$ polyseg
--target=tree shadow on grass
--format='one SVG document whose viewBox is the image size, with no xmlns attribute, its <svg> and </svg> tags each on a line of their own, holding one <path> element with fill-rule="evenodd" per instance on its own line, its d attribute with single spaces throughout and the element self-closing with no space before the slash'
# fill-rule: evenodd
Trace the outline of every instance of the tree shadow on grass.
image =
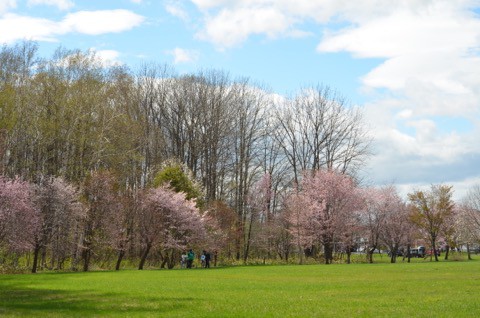
<svg viewBox="0 0 480 318">
<path fill-rule="evenodd" d="M 75 317 L 108 316 L 117 317 L 128 316 L 155 317 L 179 314 L 184 310 L 194 307 L 195 299 L 191 298 L 173 297 L 169 298 L 163 297 L 136 297 L 130 294 L 100 293 L 93 290 L 71 291 L 48 289 L 38 289 L 8 280 L 0 279 L 0 317 L 16 316 L 27 317 Z"/>
</svg>

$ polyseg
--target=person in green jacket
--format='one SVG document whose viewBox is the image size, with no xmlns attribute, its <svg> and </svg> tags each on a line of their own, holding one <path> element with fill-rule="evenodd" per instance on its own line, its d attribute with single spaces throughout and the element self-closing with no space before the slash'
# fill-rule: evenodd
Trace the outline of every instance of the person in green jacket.
<svg viewBox="0 0 480 318">
<path fill-rule="evenodd" d="M 192 249 L 191 248 L 187 254 L 187 268 L 192 268 L 193 260 L 194 262 L 195 255 Z"/>
</svg>

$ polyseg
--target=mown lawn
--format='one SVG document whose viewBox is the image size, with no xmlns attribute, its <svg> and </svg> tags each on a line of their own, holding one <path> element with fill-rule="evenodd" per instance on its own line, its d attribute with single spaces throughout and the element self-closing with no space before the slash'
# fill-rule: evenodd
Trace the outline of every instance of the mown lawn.
<svg viewBox="0 0 480 318">
<path fill-rule="evenodd" d="M 126 270 L 118 272 L 56 273 L 17 275 L 0 275 L 0 317 L 137 317 L 326 317 L 480 317 L 480 260 L 465 262 L 426 262 L 387 264 L 313 265 L 228 267 L 211 269 L 173 270 Z"/>
</svg>

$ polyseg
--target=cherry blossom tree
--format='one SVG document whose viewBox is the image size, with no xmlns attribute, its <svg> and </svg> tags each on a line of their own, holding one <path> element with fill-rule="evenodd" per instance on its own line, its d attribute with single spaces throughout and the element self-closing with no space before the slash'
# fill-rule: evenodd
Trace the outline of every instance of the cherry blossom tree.
<svg viewBox="0 0 480 318">
<path fill-rule="evenodd" d="M 303 265 L 305 256 L 304 250 L 307 248 L 312 246 L 314 242 L 315 228 L 318 227 L 317 221 L 313 216 L 313 206 L 311 206 L 311 202 L 302 194 L 296 191 L 288 196 L 285 201 L 287 218 L 289 225 L 289 231 L 293 238 L 294 244 L 296 246 L 299 257 L 299 263 Z"/>
<path fill-rule="evenodd" d="M 338 241 L 343 251 L 347 255 L 346 263 L 349 264 L 351 263 L 351 255 L 354 249 L 358 247 L 359 240 L 362 238 L 363 232 L 363 228 L 361 222 L 361 212 L 360 210 L 363 203 L 361 199 L 361 194 L 357 192 L 355 197 L 353 199 L 359 202 L 356 204 L 357 208 L 343 215 L 343 222 L 340 223 L 338 231 L 341 233 L 338 237 Z"/>
<path fill-rule="evenodd" d="M 383 215 L 382 217 L 383 221 L 379 229 L 379 236 L 380 242 L 387 246 L 390 252 L 391 263 L 395 263 L 398 251 L 402 245 L 407 245 L 410 231 L 412 226 L 408 218 L 408 210 L 406 204 L 399 195 L 395 187 L 390 186 L 379 189 L 382 193 L 380 197 L 384 202 L 380 206 L 383 210 Z"/>
<path fill-rule="evenodd" d="M 56 265 L 56 268 L 62 268 L 64 262 L 70 255 L 73 248 L 77 243 L 73 232 L 78 228 L 85 211 L 79 201 L 79 193 L 77 189 L 60 177 L 44 177 L 35 187 L 35 202 L 40 212 L 41 225 L 33 235 L 34 245 L 34 258 L 32 268 L 34 274 L 37 270 L 39 254 L 42 251 L 42 267 L 46 267 L 46 262 L 47 248 L 50 252 L 51 269 Z"/>
<path fill-rule="evenodd" d="M 471 259 L 470 248 L 472 244 L 478 244 L 480 241 L 480 185 L 476 185 L 469 189 L 467 194 L 462 200 L 456 219 L 457 232 L 459 233 L 459 238 L 462 243 L 466 245 L 467 248 L 468 258 Z"/>
<path fill-rule="evenodd" d="M 34 246 L 34 235 L 40 226 L 41 222 L 39 210 L 32 200 L 33 196 L 33 189 L 31 184 L 18 178 L 14 179 L 8 179 L 0 176 L 0 248 L 3 244 L 10 252 L 17 253 L 21 253 L 31 250 Z"/>
<path fill-rule="evenodd" d="M 140 197 L 138 216 L 139 235 L 141 239 L 142 247 L 141 259 L 139 265 L 139 269 L 143 269 L 147 256 L 152 248 L 157 248 L 164 253 L 164 258 L 167 262 L 169 268 L 173 268 L 178 254 L 189 246 L 202 242 L 205 238 L 205 231 L 204 222 L 196 205 L 194 200 L 187 200 L 184 192 L 176 192 L 165 186 L 152 189 L 147 189 L 144 194 Z"/>
<path fill-rule="evenodd" d="M 386 228 L 387 223 L 389 223 L 388 217 L 395 219 L 394 215 L 397 215 L 401 206 L 401 201 L 398 196 L 394 187 L 390 186 L 379 188 L 369 188 L 362 190 L 365 202 L 362 211 L 361 220 L 364 231 L 364 236 L 366 239 L 367 258 L 368 262 L 373 263 L 373 253 L 379 246 L 381 242 L 382 234 L 388 235 L 383 232 Z M 397 250 L 398 246 L 392 245 L 390 239 L 397 233 L 389 232 L 387 241 L 389 242 L 389 246 Z"/>
<path fill-rule="evenodd" d="M 356 187 L 354 181 L 347 175 L 331 170 L 322 170 L 324 169 L 304 173 L 303 179 L 300 185 L 300 189 L 297 195 L 292 197 L 293 201 L 289 210 L 295 209 L 291 214 L 292 228 L 291 232 L 298 245 L 304 245 L 310 242 L 318 242 L 322 244 L 324 249 L 325 264 L 331 264 L 333 260 L 334 245 L 341 242 L 343 225 L 345 222 L 358 207 L 359 200 Z"/>
<path fill-rule="evenodd" d="M 137 206 L 136 201 L 138 196 L 136 191 L 130 191 L 120 196 L 118 195 L 109 212 L 106 216 L 107 220 L 104 230 L 105 232 L 105 238 L 108 246 L 117 252 L 117 262 L 116 260 L 115 270 L 119 270 L 123 259 L 125 256 L 129 245 L 132 241 L 134 237 L 135 223 L 135 217 Z"/>
</svg>

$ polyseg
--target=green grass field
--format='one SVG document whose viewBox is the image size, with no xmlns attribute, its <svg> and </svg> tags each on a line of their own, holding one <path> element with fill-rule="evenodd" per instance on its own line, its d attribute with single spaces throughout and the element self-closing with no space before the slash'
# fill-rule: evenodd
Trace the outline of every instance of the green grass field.
<svg viewBox="0 0 480 318">
<path fill-rule="evenodd" d="M 383 263 L 373 264 L 283 266 L 254 266 L 183 270 L 127 270 L 116 272 L 56 273 L 13 275 L 0 275 L 0 317 L 105 317 L 308 317 L 476 317 L 480 316 L 480 260 L 465 262 L 424 262 L 388 264 Z"/>
</svg>

